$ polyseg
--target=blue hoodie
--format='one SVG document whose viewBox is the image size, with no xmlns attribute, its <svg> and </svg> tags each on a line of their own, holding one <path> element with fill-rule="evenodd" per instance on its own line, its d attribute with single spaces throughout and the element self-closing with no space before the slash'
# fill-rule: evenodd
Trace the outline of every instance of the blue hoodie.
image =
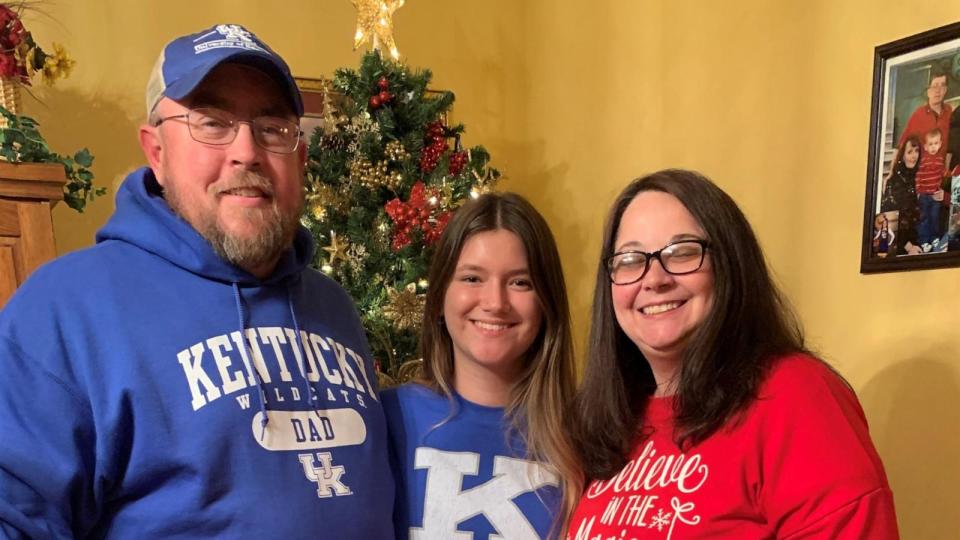
<svg viewBox="0 0 960 540">
<path fill-rule="evenodd" d="M 222 260 L 191 226 L 171 212 L 150 169 L 132 172 L 118 191 L 116 213 L 98 234 L 96 246 L 64 256 L 38 269 L 0 313 L 0 538 L 364 538 L 392 538 L 393 481 L 389 469 L 385 422 L 378 396 L 372 357 L 350 297 L 328 277 L 307 268 L 315 246 L 302 227 L 270 278 L 263 281 Z"/>
</svg>

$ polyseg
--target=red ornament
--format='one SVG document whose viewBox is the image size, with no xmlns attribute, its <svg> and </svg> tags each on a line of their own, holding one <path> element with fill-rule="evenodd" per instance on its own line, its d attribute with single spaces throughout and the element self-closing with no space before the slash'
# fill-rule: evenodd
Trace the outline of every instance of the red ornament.
<svg viewBox="0 0 960 540">
<path fill-rule="evenodd" d="M 382 105 L 382 102 L 378 95 L 375 95 L 370 98 L 369 103 L 372 108 L 377 109 Z"/>
<path fill-rule="evenodd" d="M 453 175 L 458 175 L 463 171 L 468 161 L 468 157 L 465 151 L 455 153 L 450 157 L 449 172 Z"/>
<path fill-rule="evenodd" d="M 383 90 L 378 94 L 379 100 L 384 104 L 391 102 L 393 98 L 393 94 L 385 90 Z"/>
<path fill-rule="evenodd" d="M 427 125 L 427 136 L 430 138 L 443 137 L 445 133 L 445 129 L 442 123 L 438 120 Z"/>
<path fill-rule="evenodd" d="M 385 76 L 381 76 L 377 83 L 378 87 L 382 90 L 387 90 L 389 86 L 389 82 L 387 78 Z"/>
<path fill-rule="evenodd" d="M 420 160 L 420 167 L 423 172 L 428 174 L 432 172 L 436 167 L 438 163 L 438 159 L 428 152 L 424 152 Z"/>
<path fill-rule="evenodd" d="M 427 124 L 424 138 L 425 146 L 421 154 L 420 163 L 420 167 L 423 172 L 427 174 L 431 173 L 437 166 L 442 153 L 448 150 L 449 147 L 446 142 L 446 130 L 440 120 Z"/>
<path fill-rule="evenodd" d="M 393 235 L 391 245 L 393 251 L 398 251 L 411 243 L 411 234 L 417 229 L 423 230 L 424 240 L 429 244 L 439 239 L 439 233 L 432 232 L 437 228 L 437 222 L 445 224 L 449 217 L 444 218 L 442 214 L 435 219 L 431 218 L 433 208 L 429 202 L 429 198 L 437 196 L 434 190 L 427 190 L 421 180 L 414 184 L 408 201 L 404 202 L 397 198 L 393 199 L 385 204 L 384 209 L 394 223 Z"/>
</svg>

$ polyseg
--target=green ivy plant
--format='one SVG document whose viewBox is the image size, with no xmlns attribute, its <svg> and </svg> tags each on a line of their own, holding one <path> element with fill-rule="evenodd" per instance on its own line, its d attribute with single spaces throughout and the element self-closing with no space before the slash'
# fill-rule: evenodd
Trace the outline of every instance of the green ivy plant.
<svg viewBox="0 0 960 540">
<path fill-rule="evenodd" d="M 87 148 L 81 149 L 72 156 L 65 156 L 52 151 L 38 130 L 39 124 L 32 118 L 15 114 L 0 106 L 0 114 L 6 119 L 7 127 L 0 127 L 0 157 L 10 163 L 60 163 L 64 168 L 67 181 L 64 187 L 64 200 L 69 207 L 82 213 L 87 202 L 106 193 L 106 188 L 94 188 L 93 183 L 94 176 L 89 168 L 93 162 L 94 158 Z"/>
</svg>

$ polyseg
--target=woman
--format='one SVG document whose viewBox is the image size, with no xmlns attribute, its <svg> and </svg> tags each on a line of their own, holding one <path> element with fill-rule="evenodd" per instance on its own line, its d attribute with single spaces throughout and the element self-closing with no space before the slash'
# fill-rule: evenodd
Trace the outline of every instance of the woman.
<svg viewBox="0 0 960 540">
<path fill-rule="evenodd" d="M 579 473 L 562 415 L 572 398 L 574 378 L 567 298 L 557 248 L 546 222 L 526 200 L 515 194 L 487 194 L 458 209 L 438 243 L 430 271 L 421 344 L 425 371 L 418 382 L 382 392 L 387 417 L 398 489 L 395 523 L 398 538 L 432 538 L 481 537 L 493 532 L 509 539 L 545 538 L 557 535 L 563 518 L 579 496 Z M 562 478 L 576 487 L 561 489 Z"/>
<path fill-rule="evenodd" d="M 570 521 L 569 537 L 578 539 L 685 538 L 853 538 L 888 539 L 897 537 L 892 495 L 855 395 L 835 372 L 807 352 L 798 323 L 770 277 L 760 247 L 746 218 L 728 195 L 698 173 L 667 169 L 632 182 L 614 203 L 603 237 L 603 258 L 597 274 L 588 363 L 576 403 L 580 419 L 575 441 L 589 483 Z"/>
<path fill-rule="evenodd" d="M 917 227 L 919 220 L 919 210 L 915 179 L 921 150 L 919 136 L 913 135 L 905 139 L 897 155 L 897 160 L 885 182 L 881 200 L 881 212 L 898 211 L 898 234 L 900 240 L 897 252 L 901 255 L 921 254 L 922 250 L 917 243 Z"/>
</svg>

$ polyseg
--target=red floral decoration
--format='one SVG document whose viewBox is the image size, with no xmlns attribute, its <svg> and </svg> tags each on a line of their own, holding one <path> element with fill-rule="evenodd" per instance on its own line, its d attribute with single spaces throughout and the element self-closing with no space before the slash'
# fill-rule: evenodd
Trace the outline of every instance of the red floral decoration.
<svg viewBox="0 0 960 540">
<path fill-rule="evenodd" d="M 384 207 L 385 211 L 394 223 L 393 234 L 391 246 L 394 251 L 398 251 L 411 243 L 411 236 L 416 229 L 422 230 L 424 241 L 429 245 L 436 243 L 450 219 L 451 215 L 449 211 L 440 211 L 437 205 L 430 202 L 431 197 L 435 200 L 438 195 L 434 190 L 427 190 L 422 181 L 414 183 L 408 202 L 404 202 L 397 198 L 388 201 Z"/>
<path fill-rule="evenodd" d="M 0 7 L 0 77 L 15 78 L 25 85 L 31 85 L 31 79 L 35 73 L 41 72 L 46 83 L 51 84 L 58 78 L 68 76 L 74 62 L 59 45 L 54 44 L 54 54 L 45 53 L 35 42 L 31 33 L 24 28 L 21 18 L 21 13 L 24 8 L 23 3 L 2 3 Z"/>
</svg>

